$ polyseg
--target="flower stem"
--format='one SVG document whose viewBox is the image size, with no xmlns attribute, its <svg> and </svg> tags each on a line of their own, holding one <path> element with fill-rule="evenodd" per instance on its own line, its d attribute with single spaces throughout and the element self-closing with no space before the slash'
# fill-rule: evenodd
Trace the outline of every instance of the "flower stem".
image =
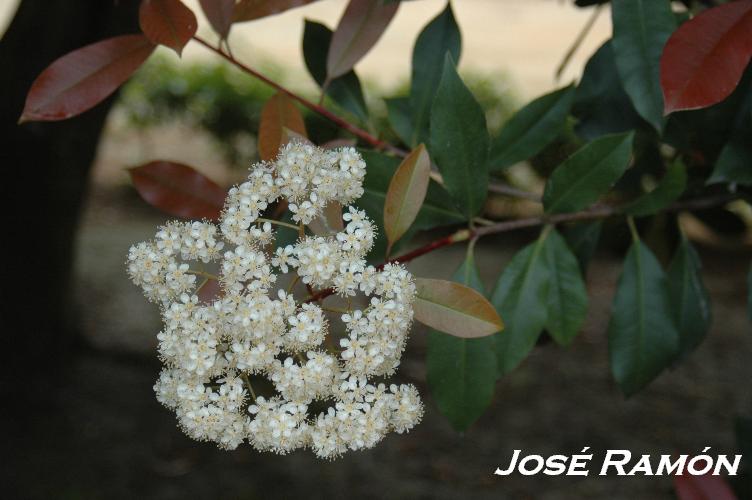
<svg viewBox="0 0 752 500">
<path fill-rule="evenodd" d="M 192 274 L 206 278 L 207 280 L 210 279 L 214 280 L 219 281 L 219 277 L 216 275 L 202 271 L 192 270 L 188 269 L 187 273 Z"/>
<path fill-rule="evenodd" d="M 256 398 L 256 394 L 248 376 L 246 373 L 241 373 L 241 377 L 248 390 L 251 395 L 255 403 Z"/>
<path fill-rule="evenodd" d="M 299 226 L 281 221 L 276 220 L 272 219 L 262 218 L 260 217 L 256 219 L 257 222 L 266 223 L 271 223 L 269 224 L 285 227 L 296 230 L 296 231 L 299 230 Z"/>
</svg>

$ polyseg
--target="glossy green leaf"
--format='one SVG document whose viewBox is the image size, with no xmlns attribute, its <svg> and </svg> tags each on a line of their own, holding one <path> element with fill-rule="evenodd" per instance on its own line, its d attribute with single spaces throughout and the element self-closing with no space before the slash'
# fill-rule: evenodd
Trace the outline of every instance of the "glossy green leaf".
<svg viewBox="0 0 752 500">
<path fill-rule="evenodd" d="M 413 305 L 414 319 L 430 327 L 460 338 L 478 338 L 490 336 L 502 330 L 503 323 L 498 313 L 491 303 L 487 301 L 482 294 L 470 287 L 456 282 L 436 279 L 416 278 L 416 295 Z"/>
<path fill-rule="evenodd" d="M 629 164 L 632 153 L 633 132 L 602 137 L 585 145 L 557 167 L 547 181 L 543 198 L 543 202 L 546 213 L 554 213 L 573 212 L 586 208 L 596 201 L 620 178 Z"/>
<path fill-rule="evenodd" d="M 614 55 L 610 40 L 601 46 L 586 64 L 583 75 L 578 85 L 572 109 L 572 113 L 578 120 L 575 130 L 577 134 L 586 140 L 591 140 L 609 134 L 624 132 L 639 127 L 643 121 L 635 110 L 629 97 L 624 90 L 614 60 Z"/>
<path fill-rule="evenodd" d="M 497 363 L 494 347 L 497 336 L 491 336 L 473 339 L 463 339 L 433 330 L 429 330 L 426 360 L 427 380 L 434 400 L 440 411 L 457 431 L 465 431 L 489 406 L 493 397 L 497 373 Z M 473 256 L 470 254 L 453 276 L 454 280 L 483 293 L 483 286 Z"/>
<path fill-rule="evenodd" d="M 455 62 L 459 62 L 461 51 L 461 35 L 451 7 L 451 3 L 447 2 L 446 8 L 424 28 L 418 37 L 414 47 L 412 59 L 412 76 L 409 103 L 414 126 L 410 140 L 404 142 L 411 146 L 429 141 L 429 129 L 431 106 L 442 77 L 442 70 L 446 54 L 449 53 Z"/>
<path fill-rule="evenodd" d="M 619 0 L 612 3 L 613 38 L 612 43 L 617 69 L 626 92 L 630 97 L 638 113 L 657 130 L 661 133 L 664 124 L 663 111 L 663 97 L 660 81 L 660 60 L 664 45 L 676 27 L 676 20 L 672 12 L 670 0 Z"/>
<path fill-rule="evenodd" d="M 687 178 L 686 167 L 679 159 L 668 168 L 666 173 L 657 186 L 651 191 L 643 195 L 626 207 L 625 211 L 631 215 L 638 217 L 652 215 L 662 210 L 679 198 L 686 188 Z"/>
<path fill-rule="evenodd" d="M 586 317 L 588 306 L 588 295 L 579 265 L 577 260 L 564 239 L 556 230 L 552 230 L 545 240 L 544 249 L 546 264 L 548 271 L 548 288 L 546 329 L 553 339 L 560 345 L 568 345 L 578 333 Z"/>
<path fill-rule="evenodd" d="M 316 82 L 321 86 L 326 82 L 326 58 L 328 48 L 331 42 L 332 34 L 331 30 L 322 24 L 306 19 L 303 38 L 303 53 L 307 69 Z M 340 77 L 330 81 L 325 90 L 326 95 L 344 109 L 350 112 L 363 121 L 368 120 L 368 112 L 360 82 L 354 71 L 350 71 Z"/>
<path fill-rule="evenodd" d="M 712 319 L 711 306 L 709 296 L 701 277 L 701 263 L 698 255 L 686 237 L 683 237 L 673 257 L 668 270 L 668 287 L 679 335 L 679 355 L 688 354 L 701 343 L 709 330 Z"/>
<path fill-rule="evenodd" d="M 488 155 L 489 139 L 486 126 L 485 113 L 458 75 L 451 55 L 447 54 L 441 79 L 432 108 L 430 120 L 430 152 L 442 175 L 445 186 L 460 211 L 469 218 L 477 214 L 482 208 L 487 195 L 488 177 Z"/>
<path fill-rule="evenodd" d="M 737 134 L 732 137 L 722 150 L 716 162 L 716 166 L 707 182 L 710 184 L 722 182 L 734 182 L 743 185 L 748 186 L 752 185 L 752 142 L 747 135 Z"/>
<path fill-rule="evenodd" d="M 429 157 L 424 145 L 422 143 L 405 158 L 395 172 L 391 180 L 386 196 L 384 208 L 384 227 L 390 247 L 407 232 L 417 216 L 427 193 L 430 177 L 431 166 Z"/>
<path fill-rule="evenodd" d="M 579 223 L 568 227 L 564 232 L 564 237 L 569 247 L 577 258 L 582 274 L 586 273 L 589 263 L 593 256 L 597 248 L 603 224 L 600 219 L 595 221 Z"/>
<path fill-rule="evenodd" d="M 346 74 L 353 69 L 354 65 L 374 46 L 384 32 L 397 11 L 400 3 L 385 4 L 383 0 L 350 0 L 333 35 L 328 50 L 326 64 L 327 76 L 330 80 Z"/>
<path fill-rule="evenodd" d="M 499 376 L 503 376 L 516 368 L 532 349 L 547 322 L 548 272 L 544 248 L 544 240 L 540 240 L 527 246 L 517 253 L 501 274 L 491 300 L 505 321 L 505 330 L 496 337 L 496 347 Z"/>
<path fill-rule="evenodd" d="M 752 142 L 750 138 L 752 134 L 752 89 L 747 82 L 747 92 L 738 108 L 733 129 L 727 142 L 720 153 L 713 171 L 707 182 L 709 184 L 721 182 L 732 182 L 743 185 L 752 185 Z M 722 137 L 728 134 L 715 134 Z"/>
<path fill-rule="evenodd" d="M 626 396 L 630 396 L 644 387 L 663 371 L 674 358 L 678 350 L 679 336 L 674 323 L 665 274 L 658 261 L 649 249 L 639 240 L 632 244 L 627 254 L 617 288 L 612 308 L 612 314 L 608 329 L 609 352 L 612 374 Z"/>
<path fill-rule="evenodd" d="M 413 141 L 413 134 L 414 128 L 412 120 L 409 98 L 405 97 L 396 97 L 398 98 L 386 99 L 385 101 L 387 108 L 389 123 L 393 130 L 401 141 L 407 145 L 411 145 Z"/>
<path fill-rule="evenodd" d="M 538 153 L 555 139 L 564 125 L 574 99 L 575 89 L 572 85 L 552 92 L 534 100 L 520 110 L 504 125 L 496 139 L 492 140 L 490 155 L 491 171 L 501 171 L 516 163 L 529 159 Z"/>
</svg>

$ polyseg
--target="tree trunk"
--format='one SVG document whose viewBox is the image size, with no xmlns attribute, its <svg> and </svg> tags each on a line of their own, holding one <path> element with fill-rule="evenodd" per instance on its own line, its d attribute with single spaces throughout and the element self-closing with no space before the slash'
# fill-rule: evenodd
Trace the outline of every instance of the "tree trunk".
<svg viewBox="0 0 752 500">
<path fill-rule="evenodd" d="M 45 404 L 54 390 L 52 381 L 60 378 L 75 344 L 77 320 L 72 313 L 70 286 L 75 235 L 86 187 L 88 174 L 112 98 L 78 117 L 65 121 L 17 125 L 31 83 L 42 70 L 59 57 L 74 49 L 114 35 L 137 32 L 137 0 L 23 0 L 10 26 L 0 42 L 0 128 L 2 169 L 2 211 L 5 230 L 2 239 L 6 252 L 3 259 L 1 320 L 4 339 L 1 388 L 2 395 L 22 396 L 25 402 L 35 401 L 37 406 Z"/>
</svg>

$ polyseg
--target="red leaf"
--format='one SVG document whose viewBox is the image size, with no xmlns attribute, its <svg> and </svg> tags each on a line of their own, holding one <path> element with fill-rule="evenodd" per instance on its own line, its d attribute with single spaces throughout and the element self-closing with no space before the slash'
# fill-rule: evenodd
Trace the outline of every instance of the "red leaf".
<svg viewBox="0 0 752 500">
<path fill-rule="evenodd" d="M 739 0 L 706 10 L 681 26 L 675 31 L 666 44 L 661 59 L 661 84 L 665 101 L 664 113 L 668 114 L 674 111 L 703 108 L 717 103 L 729 96 L 738 84 L 752 54 L 752 0 Z"/>
<path fill-rule="evenodd" d="M 396 13 L 400 2 L 385 4 L 385 0 L 351 0 L 348 5 L 332 37 L 327 56 L 327 78 L 330 80 L 349 72 L 353 67 L 375 44 L 379 39 Z"/>
<path fill-rule="evenodd" d="M 172 215 L 188 218 L 205 218 L 211 220 L 219 219 L 226 195 L 226 191 L 208 178 L 191 167 L 178 163 L 167 161 L 154 161 L 145 165 L 129 169 L 130 174 L 135 187 L 143 199 L 152 206 Z"/>
<path fill-rule="evenodd" d="M 213 279 L 208 279 L 197 291 L 197 295 L 199 299 L 202 303 L 209 303 L 213 301 L 221 296 L 222 292 L 220 285 L 218 281 Z"/>
<path fill-rule="evenodd" d="M 179 0 L 142 0 L 139 11 L 139 20 L 140 26 L 145 35 L 154 43 L 164 45 L 174 50 L 180 55 L 184 47 L 196 32 L 197 28 L 197 21 L 194 13 Z"/>
<path fill-rule="evenodd" d="M 731 489 L 723 478 L 709 474 L 698 476 L 694 476 L 687 474 L 674 476 L 674 487 L 679 500 L 736 500 L 737 498 Z"/>
<path fill-rule="evenodd" d="M 283 12 L 287 10 L 314 2 L 315 0 L 239 0 L 235 8 L 233 16 L 233 20 L 238 22 L 249 21 Z"/>
<path fill-rule="evenodd" d="M 304 120 L 300 112 L 287 94 L 278 92 L 267 101 L 262 110 L 258 136 L 258 147 L 260 158 L 266 161 L 274 159 L 277 155 L 281 146 L 285 145 L 292 137 L 293 133 L 303 137 L 307 136 Z"/>
<path fill-rule="evenodd" d="M 232 26 L 233 18 L 233 13 L 235 6 L 235 0 L 199 0 L 204 13 L 214 30 L 219 34 L 222 39 L 226 39 Z"/>
<path fill-rule="evenodd" d="M 111 38 L 80 48 L 57 59 L 38 76 L 31 86 L 19 123 L 30 121 L 51 121 L 67 119 L 90 109 L 110 95 L 146 60 L 155 47 L 147 38 L 140 34 L 133 34 Z"/>
</svg>

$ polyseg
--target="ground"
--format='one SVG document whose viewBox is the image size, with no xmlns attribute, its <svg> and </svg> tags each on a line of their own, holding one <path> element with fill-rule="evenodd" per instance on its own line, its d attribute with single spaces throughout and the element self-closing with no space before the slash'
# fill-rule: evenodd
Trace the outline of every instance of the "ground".
<svg viewBox="0 0 752 500">
<path fill-rule="evenodd" d="M 434 406 L 425 383 L 425 332 L 419 327 L 412 334 L 398 378 L 417 384 L 427 403 L 425 420 L 409 435 L 391 435 L 374 450 L 350 454 L 333 462 L 317 460 L 308 451 L 285 456 L 260 454 L 245 446 L 234 452 L 221 451 L 211 444 L 192 442 L 177 429 L 173 414 L 158 404 L 151 389 L 160 367 L 154 353 L 159 316 L 124 275 L 123 263 L 129 244 L 149 238 L 164 217 L 148 209 L 122 189 L 91 196 L 78 242 L 76 294 L 85 333 L 93 347 L 78 359 L 72 372 L 62 377 L 60 399 L 41 416 L 7 426 L 4 441 L 14 459 L 0 473 L 10 497 L 29 498 L 432 498 L 444 499 L 465 498 L 673 498 L 670 477 L 496 477 L 493 469 L 507 464 L 515 448 L 531 454 L 577 453 L 587 445 L 600 458 L 606 449 L 629 449 L 634 454 L 696 454 L 709 445 L 712 455 L 735 452 L 734 418 L 752 414 L 749 386 L 752 343 L 744 296 L 748 255 L 702 249 L 705 279 L 713 297 L 715 318 L 709 338 L 685 363 L 665 373 L 638 395 L 626 401 L 609 376 L 605 330 L 620 263 L 615 255 L 599 253 L 589 272 L 590 314 L 585 329 L 568 350 L 550 344 L 538 347 L 522 366 L 499 383 L 491 409 L 462 436 L 453 431 Z M 523 241 L 509 236 L 480 243 L 477 254 L 487 287 Z M 462 257 L 461 247 L 445 249 L 410 265 L 416 275 L 447 278 Z"/>
</svg>

